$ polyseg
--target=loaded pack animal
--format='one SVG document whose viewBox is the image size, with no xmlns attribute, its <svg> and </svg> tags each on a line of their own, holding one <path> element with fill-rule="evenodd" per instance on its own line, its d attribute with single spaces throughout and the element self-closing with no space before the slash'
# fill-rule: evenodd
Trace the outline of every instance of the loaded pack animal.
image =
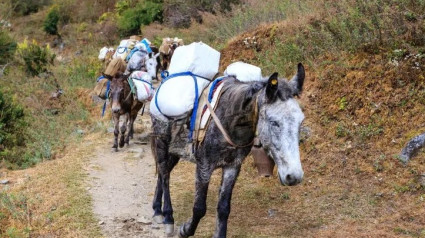
<svg viewBox="0 0 425 238">
<path fill-rule="evenodd" d="M 304 66 L 299 63 L 297 73 L 289 82 L 285 79 L 278 79 L 278 74 L 274 73 L 264 82 L 243 83 L 232 77 L 228 77 L 222 80 L 223 87 L 214 112 L 217 119 L 212 120 L 206 129 L 203 142 L 194 147 L 194 155 L 196 162 L 196 186 L 192 217 L 179 228 L 179 237 L 186 237 L 193 236 L 201 219 L 206 213 L 206 202 L 209 183 L 213 171 L 219 167 L 222 171 L 222 179 L 217 208 L 216 225 L 214 237 L 226 237 L 228 220 L 231 206 L 232 191 L 244 160 L 250 152 L 253 143 L 254 137 L 258 138 L 269 157 L 273 159 L 277 166 L 279 180 L 282 185 L 295 185 L 301 183 L 303 176 L 303 171 L 300 159 L 299 144 L 299 131 L 304 115 L 295 97 L 301 93 L 305 76 Z M 171 171 L 178 162 L 182 155 L 175 150 L 175 136 L 173 130 L 179 122 L 175 120 L 161 118 L 152 114 L 152 123 L 153 133 L 151 139 L 152 152 L 156 161 L 158 174 L 156 188 L 153 201 L 154 220 L 165 223 L 165 231 L 169 234 L 173 232 L 174 226 L 173 210 L 169 188 Z M 186 120 L 183 124 L 188 124 Z"/>
<path fill-rule="evenodd" d="M 159 50 L 161 57 L 161 62 L 162 68 L 163 70 L 167 70 L 170 64 L 171 60 L 172 57 L 176 48 L 182 45 L 183 45 L 183 41 L 180 39 L 175 39 L 165 38 Z"/>
<path fill-rule="evenodd" d="M 131 87 L 128 81 L 130 74 L 124 74 L 119 72 L 110 78 L 111 82 L 108 97 L 111 102 L 112 115 L 114 122 L 114 139 L 112 148 L 118 151 L 118 145 L 121 149 L 126 143 L 128 146 L 130 138 L 133 138 L 134 130 L 134 122 L 140 109 L 143 107 L 144 103 L 136 99 L 131 90 Z M 154 55 L 149 53 L 143 61 L 143 65 L 139 70 L 143 70 L 147 72 L 151 78 L 155 78 L 157 70 L 157 59 L 159 54 Z M 124 121 L 121 127 L 119 127 L 119 122 L 120 116 L 125 116 Z M 118 144 L 118 137 L 120 134 L 120 139 Z M 128 132 L 126 136 L 126 131 Z"/>
</svg>

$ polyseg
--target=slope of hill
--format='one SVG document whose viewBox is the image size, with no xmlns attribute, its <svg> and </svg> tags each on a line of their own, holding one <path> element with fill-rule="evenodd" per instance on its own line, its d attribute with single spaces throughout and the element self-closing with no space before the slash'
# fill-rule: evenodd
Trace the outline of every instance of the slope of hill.
<svg viewBox="0 0 425 238">
<path fill-rule="evenodd" d="M 306 118 L 304 124 L 307 132 L 301 143 L 302 160 L 305 173 L 305 181 L 297 187 L 281 187 L 275 179 L 257 178 L 251 158 L 247 159 L 235 188 L 229 225 L 229 237 L 401 237 L 425 237 L 425 155 L 422 151 L 406 165 L 397 158 L 408 139 L 425 131 L 425 8 L 424 1 L 269 1 L 244 1 L 244 5 L 235 7 L 231 13 L 213 15 L 205 13 L 201 24 L 194 21 L 189 29 L 176 29 L 157 23 L 142 27 L 142 34 L 157 43 L 164 36 L 179 36 L 187 42 L 202 40 L 222 51 L 221 71 L 231 62 L 240 60 L 260 66 L 264 75 L 278 71 L 282 76 L 291 77 L 298 62 L 306 64 L 307 74 L 304 91 L 300 99 Z M 63 152 L 63 146 L 78 143 L 82 129 L 89 139 L 106 135 L 92 132 L 105 131 L 108 121 L 96 122 L 101 108 L 93 104 L 87 94 L 101 68 L 96 58 L 97 52 L 104 44 L 118 43 L 117 32 L 110 20 L 97 23 L 90 21 L 71 22 L 61 28 L 65 49 L 53 48 L 58 57 L 53 71 L 67 95 L 52 107 L 45 99 L 56 86 L 51 78 L 34 77 L 27 80 L 19 65 L 15 64 L 0 85 L 9 92 L 16 92 L 19 102 L 25 105 L 29 113 L 45 112 L 35 127 L 42 136 L 31 145 L 48 151 L 40 157 L 60 158 L 69 151 Z M 82 212 L 92 204 L 76 202 L 53 211 L 50 201 L 45 202 L 30 191 L 26 192 L 14 183 L 26 174 L 34 174 L 32 170 L 13 172 L 3 170 L 3 177 L 10 177 L 13 185 L 1 192 L 0 223 L 0 234 L 11 237 L 24 237 L 31 233 L 44 234 L 60 230 L 66 222 L 72 227 L 79 227 L 78 233 L 66 232 L 66 236 L 100 235 L 94 214 Z M 180 224 L 190 217 L 193 198 L 193 177 L 194 165 L 184 163 L 178 165 L 173 173 L 172 190 L 176 222 Z M 78 191 L 85 200 L 84 182 L 78 177 L 85 163 L 77 159 L 73 160 L 72 168 L 57 166 L 53 168 L 60 174 L 71 171 L 69 176 L 60 176 L 56 183 L 67 185 L 55 187 L 55 192 L 44 186 L 52 181 L 39 180 L 41 176 L 31 176 L 31 181 L 23 180 L 24 187 L 30 185 L 46 194 L 58 192 L 62 196 L 54 199 L 68 200 L 74 193 L 61 193 L 60 191 Z M 14 19 L 15 29 L 12 33 L 20 42 L 27 36 L 41 42 L 51 42 L 55 38 L 41 34 L 41 25 L 48 8 L 37 13 Z M 208 199 L 208 211 L 197 232 L 197 237 L 210 237 L 213 231 L 220 174 L 218 170 L 213 177 Z M 60 159 L 51 163 L 40 163 L 35 170 L 42 170 L 56 163 L 63 163 Z M 32 216 L 47 217 L 48 223 L 31 223 Z M 51 108 L 61 108 L 59 115 L 51 115 Z M 36 204 L 42 209 L 30 210 L 31 204 Z M 80 226 L 82 220 L 93 227 Z M 72 214 L 79 214 L 75 219 L 69 219 Z M 73 135 L 71 144 L 67 135 Z M 66 128 L 58 134 L 59 128 Z"/>
</svg>

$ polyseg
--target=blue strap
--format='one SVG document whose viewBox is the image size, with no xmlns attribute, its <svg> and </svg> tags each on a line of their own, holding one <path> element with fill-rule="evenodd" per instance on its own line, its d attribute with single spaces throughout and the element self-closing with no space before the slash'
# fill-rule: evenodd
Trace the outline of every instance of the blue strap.
<svg viewBox="0 0 425 238">
<path fill-rule="evenodd" d="M 127 51 L 127 47 L 118 47 L 117 50 L 118 53 L 121 54 L 122 54 Z"/>
<path fill-rule="evenodd" d="M 188 71 L 186 72 L 178 73 L 170 75 L 162 80 L 160 85 L 155 94 L 155 104 L 158 110 L 161 114 L 163 114 L 158 104 L 158 96 L 160 89 L 163 84 L 163 83 L 172 78 L 178 77 L 181 76 L 190 76 L 194 79 L 195 91 L 195 96 L 194 105 L 190 121 L 190 127 L 189 140 L 191 143 L 192 139 L 193 132 L 195 128 L 195 126 L 196 116 L 199 102 L 198 95 L 199 97 L 197 78 L 198 77 L 209 80 L 209 79 L 192 73 L 192 72 Z"/>
<path fill-rule="evenodd" d="M 136 51 L 138 51 L 138 49 L 137 48 L 133 48 L 127 56 L 125 60 L 127 62 L 128 62 Z"/>
<path fill-rule="evenodd" d="M 98 82 L 103 79 L 106 78 L 102 75 L 100 76 L 96 79 L 96 82 Z"/>
<path fill-rule="evenodd" d="M 213 96 L 213 92 L 216 85 L 218 83 L 224 79 L 226 77 L 224 76 L 217 78 L 213 81 L 209 91 L 208 97 L 208 101 L 211 103 Z"/>
<path fill-rule="evenodd" d="M 131 78 L 135 80 L 141 81 L 150 85 L 151 89 L 154 89 L 152 85 L 153 84 L 145 80 L 136 78 Z"/>
<path fill-rule="evenodd" d="M 192 76 L 194 80 L 195 88 L 195 97 L 194 106 L 191 117 L 190 122 L 190 129 L 189 138 L 189 142 L 192 142 L 193 134 L 193 132 L 195 128 L 196 117 L 198 106 L 199 101 L 198 98 L 198 88 L 197 79 L 193 74 Z"/>
<path fill-rule="evenodd" d="M 106 108 L 106 102 L 108 98 L 110 87 L 110 80 L 108 80 L 107 84 L 106 95 L 106 99 L 103 106 L 102 112 L 102 116 L 103 118 Z"/>
<path fill-rule="evenodd" d="M 169 72 L 167 70 L 163 70 L 162 72 L 161 70 L 161 79 L 163 80 L 169 76 Z"/>
<path fill-rule="evenodd" d="M 169 75 L 161 81 L 161 83 L 157 90 L 157 91 L 155 94 L 155 104 L 159 112 L 164 115 L 161 110 L 158 104 L 158 96 L 160 89 L 163 84 L 163 83 L 172 78 L 178 77 L 181 76 L 190 76 L 194 77 L 195 81 L 195 86 L 197 86 L 197 85 L 196 77 L 199 77 L 207 80 L 210 81 L 209 79 L 192 73 L 193 72 L 188 71 L 187 72 L 177 73 L 170 75 Z M 197 101 L 198 99 L 196 96 L 195 100 Z M 167 73 L 168 75 L 168 71 L 164 71 Z M 197 87 L 196 88 L 195 90 L 197 90 Z"/>
</svg>

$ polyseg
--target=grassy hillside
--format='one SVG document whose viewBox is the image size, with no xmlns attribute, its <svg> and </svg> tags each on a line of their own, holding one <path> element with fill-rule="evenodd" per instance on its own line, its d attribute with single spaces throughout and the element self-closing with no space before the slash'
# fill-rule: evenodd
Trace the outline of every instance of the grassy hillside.
<svg viewBox="0 0 425 238">
<path fill-rule="evenodd" d="M 305 179 L 301 185 L 294 187 L 281 187 L 275 179 L 258 179 L 250 157 L 246 162 L 235 189 L 229 228 L 229 237 L 401 237 L 425 237 L 425 155 L 422 150 L 408 165 L 398 161 L 398 154 L 409 139 L 425 131 L 425 1 L 399 0 L 358 1 L 352 0 L 334 1 L 246 0 L 229 11 L 211 11 L 202 13 L 202 23 L 193 20 L 189 28 L 173 28 L 168 21 L 140 26 L 140 33 L 157 44 L 166 36 L 183 38 L 185 42 L 204 41 L 222 52 L 221 71 L 231 62 L 240 60 L 260 66 L 265 76 L 276 71 L 287 78 L 293 75 L 297 62 L 303 62 L 307 69 L 305 90 L 300 99 L 306 118 L 304 123 L 311 133 L 302 141 L 301 148 Z M 35 39 L 42 48 L 48 42 L 55 57 L 54 65 L 47 66 L 51 74 L 28 76 L 21 58 L 17 56 L 11 61 L 0 81 L 0 90 L 24 109 L 26 127 L 23 133 L 26 143 L 17 145 L 22 151 L 21 161 L 11 163 L 3 158 L 3 167 L 23 168 L 48 159 L 61 158 L 65 147 L 80 140 L 84 135 L 104 130 L 107 119 L 99 122 L 100 106 L 93 104 L 88 93 L 103 66 L 97 59 L 98 49 L 105 45 L 117 45 L 123 32 L 117 24 L 128 7 L 105 0 L 92 5 L 82 1 L 41 1 L 38 11 L 25 16 L 21 13 L 11 16 L 7 10 L 2 15 L 12 23 L 12 28 L 2 28 L 18 43 Z M 11 238 L 51 232 L 70 237 L 96 235 L 96 223 L 90 214 L 82 213 L 87 203 L 72 203 L 53 212 L 42 208 L 51 206 L 50 202 L 38 200 L 34 194 L 21 188 L 12 188 L 1 194 L 0 221 L 0 234 Z M 175 170 L 172 192 L 177 222 L 181 223 L 190 216 L 194 188 L 187 189 L 187 182 L 194 178 L 186 172 L 194 169 L 192 164 L 181 163 Z M 215 219 L 215 206 L 220 176 L 218 171 L 212 181 L 206 218 L 201 222 L 197 235 L 208 237 L 212 235 Z M 58 166 L 55 170 L 74 171 L 72 176 L 62 177 L 58 183 L 67 185 L 56 188 L 65 200 L 71 197 L 75 188 L 82 193 L 79 175 L 83 163 L 77 160 L 72 168 Z M 58 30 L 65 47 L 53 44 L 58 37 L 43 32 L 43 23 L 52 6 L 56 4 L 62 15 L 58 24 Z M 47 216 L 51 225 L 28 223 L 29 218 L 24 216 L 26 204 L 36 204 L 41 208 L 33 213 L 40 217 Z M 80 227 L 77 233 L 62 230 L 64 222 Z M 49 99 L 59 86 L 65 93 L 58 99 Z M 24 187 L 32 186 L 36 190 L 45 184 L 36 182 L 25 182 Z M 95 230 L 78 225 L 86 218 Z M 37 168 L 51 167 L 51 163 L 42 163 Z M 80 214 L 76 219 L 69 219 L 73 212 Z M 162 7 L 174 1 L 164 1 Z M 1 6 L 11 7 L 9 1 Z"/>
</svg>

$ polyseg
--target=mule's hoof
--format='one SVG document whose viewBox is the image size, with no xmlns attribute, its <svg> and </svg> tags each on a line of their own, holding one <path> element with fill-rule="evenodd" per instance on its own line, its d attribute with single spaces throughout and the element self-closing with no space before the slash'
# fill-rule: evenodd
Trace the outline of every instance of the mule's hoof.
<svg viewBox="0 0 425 238">
<path fill-rule="evenodd" d="M 154 216 L 153 219 L 155 223 L 162 224 L 164 219 L 165 218 L 161 215 L 156 215 L 158 216 Z"/>
<path fill-rule="evenodd" d="M 184 231 L 184 224 L 180 226 L 179 231 L 178 237 L 181 238 L 186 238 L 190 237 L 186 235 Z"/>
<path fill-rule="evenodd" d="M 165 232 L 167 236 L 173 236 L 174 232 L 174 224 L 165 224 L 164 226 Z"/>
</svg>

